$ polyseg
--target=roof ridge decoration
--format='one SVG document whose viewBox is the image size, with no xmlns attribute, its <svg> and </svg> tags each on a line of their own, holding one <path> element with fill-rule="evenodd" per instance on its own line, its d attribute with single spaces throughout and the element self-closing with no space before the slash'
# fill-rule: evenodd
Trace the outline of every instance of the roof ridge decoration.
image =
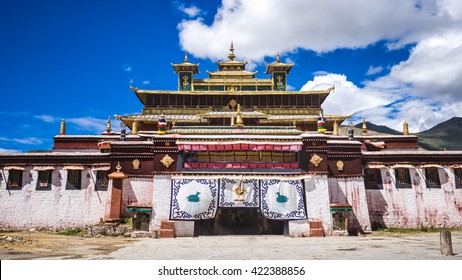
<svg viewBox="0 0 462 280">
<path fill-rule="evenodd" d="M 234 53 L 233 41 L 232 43 L 231 41 L 230 50 L 229 48 L 230 52 L 228 56 L 228 58 L 231 60 L 229 61 L 234 61 L 235 57 L 236 57 Z"/>
</svg>

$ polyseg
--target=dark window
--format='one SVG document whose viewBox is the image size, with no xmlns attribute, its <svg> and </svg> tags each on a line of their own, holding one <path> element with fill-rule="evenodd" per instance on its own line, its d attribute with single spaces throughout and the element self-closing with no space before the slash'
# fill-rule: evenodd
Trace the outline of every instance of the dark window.
<svg viewBox="0 0 462 280">
<path fill-rule="evenodd" d="M 52 173 L 52 171 L 50 170 L 46 170 L 42 171 L 38 171 L 38 177 L 37 186 L 37 190 L 47 190 L 51 189 Z"/>
<path fill-rule="evenodd" d="M 457 189 L 461 189 L 462 187 L 462 168 L 458 168 L 454 169 L 455 180 L 455 184 Z"/>
<path fill-rule="evenodd" d="M 23 171 L 21 170 L 9 170 L 8 183 L 8 187 L 11 188 L 21 188 L 22 186 L 22 181 Z"/>
<path fill-rule="evenodd" d="M 79 170 L 68 170 L 68 174 L 67 178 L 66 189 L 80 189 L 81 187 L 81 171 Z"/>
<path fill-rule="evenodd" d="M 410 178 L 410 173 L 409 169 L 405 168 L 397 168 L 396 170 L 395 168 L 396 187 L 399 188 L 412 188 L 412 186 Z"/>
<path fill-rule="evenodd" d="M 365 169 L 365 188 L 368 189 L 383 189 L 383 183 L 380 169 L 376 168 L 372 169 L 373 168 L 369 169 Z"/>
<path fill-rule="evenodd" d="M 109 179 L 108 177 L 109 171 L 104 170 L 101 170 L 97 171 L 97 179 L 96 186 L 98 190 L 107 190 Z"/>
<path fill-rule="evenodd" d="M 426 183 L 428 188 L 440 188 L 441 186 L 438 172 L 438 168 L 425 168 L 425 173 Z"/>
</svg>

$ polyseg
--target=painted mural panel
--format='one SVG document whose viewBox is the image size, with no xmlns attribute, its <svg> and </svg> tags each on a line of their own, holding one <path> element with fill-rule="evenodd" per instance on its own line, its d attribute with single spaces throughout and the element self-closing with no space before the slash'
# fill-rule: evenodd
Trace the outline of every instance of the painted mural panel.
<svg viewBox="0 0 462 280">
<path fill-rule="evenodd" d="M 220 180 L 220 184 L 219 207 L 259 207 L 259 191 L 258 180 L 254 179 L 242 179 L 224 178 Z"/>
</svg>

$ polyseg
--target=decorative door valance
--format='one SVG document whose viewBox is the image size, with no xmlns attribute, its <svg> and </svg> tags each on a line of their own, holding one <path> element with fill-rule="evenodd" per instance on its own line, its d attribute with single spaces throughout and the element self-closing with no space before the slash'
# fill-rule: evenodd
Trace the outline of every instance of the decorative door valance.
<svg viewBox="0 0 462 280">
<path fill-rule="evenodd" d="M 219 207 L 259 207 L 259 189 L 258 180 L 254 179 L 232 178 L 224 178 L 220 180 L 219 203 Z"/>
</svg>

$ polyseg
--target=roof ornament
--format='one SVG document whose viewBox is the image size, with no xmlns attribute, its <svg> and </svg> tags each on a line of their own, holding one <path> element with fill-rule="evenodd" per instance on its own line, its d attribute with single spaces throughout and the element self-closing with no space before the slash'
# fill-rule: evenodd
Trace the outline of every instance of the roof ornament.
<svg viewBox="0 0 462 280">
<path fill-rule="evenodd" d="M 404 121 L 403 126 L 403 135 L 409 135 L 409 129 L 407 121 Z"/>
<path fill-rule="evenodd" d="M 188 63 L 189 61 L 188 56 L 188 52 L 185 52 L 185 54 L 184 63 Z"/>
<path fill-rule="evenodd" d="M 367 135 L 368 130 L 367 127 L 367 123 L 365 119 L 363 119 L 362 124 L 362 133 L 363 135 Z"/>
<path fill-rule="evenodd" d="M 276 63 L 280 63 L 280 55 L 278 51 L 276 58 Z"/>
<path fill-rule="evenodd" d="M 64 119 L 62 119 L 60 126 L 60 135 L 65 135 L 66 133 L 66 123 Z"/>
<path fill-rule="evenodd" d="M 244 124 L 241 111 L 241 106 L 242 105 L 238 104 L 237 105 L 236 120 L 235 125 L 237 128 L 241 128 L 244 127 Z"/>
<path fill-rule="evenodd" d="M 234 61 L 235 57 L 236 57 L 234 53 L 233 41 L 232 43 L 231 41 L 230 52 L 228 56 L 228 58 L 231 60 L 229 61 Z"/>
<path fill-rule="evenodd" d="M 106 134 L 110 134 L 112 129 L 111 124 L 111 117 L 109 116 L 107 121 L 106 130 Z"/>
</svg>

